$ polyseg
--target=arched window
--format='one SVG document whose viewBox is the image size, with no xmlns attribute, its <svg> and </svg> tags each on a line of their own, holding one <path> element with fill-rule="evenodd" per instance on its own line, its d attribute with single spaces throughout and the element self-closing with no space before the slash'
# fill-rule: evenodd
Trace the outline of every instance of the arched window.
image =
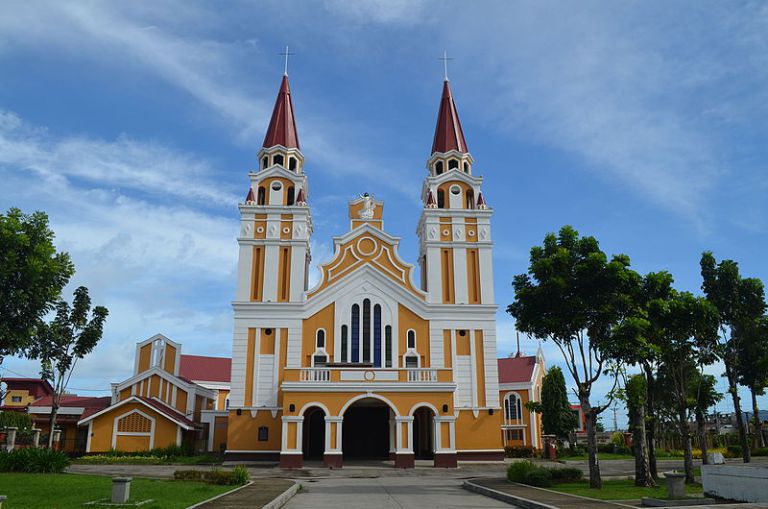
<svg viewBox="0 0 768 509">
<path fill-rule="evenodd" d="M 438 208 L 445 208 L 445 194 L 443 190 L 439 189 L 437 192 L 437 204 Z"/>
<path fill-rule="evenodd" d="M 260 205 L 265 205 L 265 197 L 266 191 L 264 187 L 263 186 L 259 186 L 257 193 L 257 204 Z"/>
<path fill-rule="evenodd" d="M 472 190 L 468 190 L 466 193 L 466 209 L 473 209 L 474 207 L 474 195 Z"/>
<path fill-rule="evenodd" d="M 312 365 L 316 367 L 323 366 L 327 365 L 328 359 L 328 355 L 326 351 L 326 333 L 324 329 L 318 329 L 316 332 L 316 347 L 315 351 L 312 356 Z"/>
<path fill-rule="evenodd" d="M 297 167 L 297 161 L 295 157 L 289 157 L 289 167 L 288 169 L 292 171 L 295 171 Z"/>
<path fill-rule="evenodd" d="M 351 311 L 351 347 L 352 353 L 351 362 L 360 362 L 359 351 L 359 326 L 360 306 L 357 304 L 353 304 Z"/>
<path fill-rule="evenodd" d="M 410 349 L 415 349 L 416 347 L 416 338 L 415 331 L 411 329 L 407 331 L 407 348 Z"/>
<path fill-rule="evenodd" d="M 287 205 L 294 205 L 295 201 L 295 190 L 294 186 L 289 186 L 287 192 Z"/>
<path fill-rule="evenodd" d="M 463 164 L 463 168 L 465 173 L 469 173 L 469 166 L 468 162 L 465 161 Z"/>
<path fill-rule="evenodd" d="M 348 362 L 348 325 L 342 325 L 341 330 L 341 362 Z"/>
<path fill-rule="evenodd" d="M 280 154 L 276 154 L 278 155 L 273 156 L 273 164 L 283 166 L 284 164 L 284 156 Z"/>
<path fill-rule="evenodd" d="M 262 160 L 262 169 L 264 169 L 268 167 L 268 156 L 264 156 Z"/>
<path fill-rule="evenodd" d="M 459 166 L 459 161 L 455 159 L 450 159 L 448 162 L 448 168 L 449 170 L 453 169 L 457 169 Z"/>
<path fill-rule="evenodd" d="M 371 332 L 370 328 L 371 314 L 371 300 L 366 298 L 363 302 L 363 343 L 362 347 L 363 353 L 363 362 L 370 362 L 371 358 L 370 346 Z"/>
<path fill-rule="evenodd" d="M 373 361 L 375 367 L 381 367 L 381 307 L 378 303 L 374 307 L 374 318 L 373 322 L 374 344 L 374 357 Z"/>
<path fill-rule="evenodd" d="M 392 327 L 388 324 L 385 328 L 385 367 L 392 367 Z"/>
<path fill-rule="evenodd" d="M 438 161 L 435 165 L 435 171 L 436 175 L 440 175 L 443 173 L 444 169 L 444 164 L 442 161 Z"/>
<path fill-rule="evenodd" d="M 316 333 L 316 347 L 319 351 L 319 349 L 324 349 L 325 347 L 325 331 L 322 329 L 318 329 Z"/>
<path fill-rule="evenodd" d="M 521 398 L 515 393 L 510 393 L 505 398 L 504 403 L 505 421 L 522 421 L 523 416 Z"/>
</svg>

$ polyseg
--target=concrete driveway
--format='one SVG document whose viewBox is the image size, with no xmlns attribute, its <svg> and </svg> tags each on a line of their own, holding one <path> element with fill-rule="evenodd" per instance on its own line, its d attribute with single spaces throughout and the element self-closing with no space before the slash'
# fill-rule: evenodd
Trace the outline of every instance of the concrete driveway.
<svg viewBox="0 0 768 509">
<path fill-rule="evenodd" d="M 368 509 L 390 508 L 407 509 L 448 508 L 510 508 L 509 504 L 469 492 L 461 488 L 462 480 L 453 478 L 415 477 L 381 477 L 377 478 L 329 478 L 301 480 L 302 490 L 283 507 L 289 509 L 309 508 L 314 509 L 332 508 L 337 509 L 358 509 L 364 507 Z"/>
</svg>

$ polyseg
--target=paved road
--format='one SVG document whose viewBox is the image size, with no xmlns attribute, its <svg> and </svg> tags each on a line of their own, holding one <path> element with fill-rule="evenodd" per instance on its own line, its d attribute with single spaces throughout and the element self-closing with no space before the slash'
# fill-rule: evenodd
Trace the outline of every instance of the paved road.
<svg viewBox="0 0 768 509">
<path fill-rule="evenodd" d="M 373 509 L 395 508 L 402 509 L 453 508 L 511 508 L 506 503 L 469 492 L 461 488 L 461 481 L 457 479 L 445 479 L 429 477 L 383 477 L 379 478 L 333 478 L 301 480 L 302 490 L 285 505 L 285 509 L 321 509 L 325 508 L 342 509 L 348 508 L 357 509 L 362 507 Z"/>
</svg>

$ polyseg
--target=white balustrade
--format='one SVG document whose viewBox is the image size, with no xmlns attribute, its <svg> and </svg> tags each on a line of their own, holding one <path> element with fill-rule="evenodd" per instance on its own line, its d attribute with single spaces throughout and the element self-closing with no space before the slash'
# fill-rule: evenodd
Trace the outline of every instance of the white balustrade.
<svg viewBox="0 0 768 509">
<path fill-rule="evenodd" d="M 408 372 L 407 381 L 410 382 L 437 382 L 438 380 L 437 370 L 428 368 L 410 368 L 406 371 Z"/>
<path fill-rule="evenodd" d="M 300 380 L 303 382 L 330 382 L 330 369 L 326 368 L 302 368 L 300 372 Z"/>
</svg>

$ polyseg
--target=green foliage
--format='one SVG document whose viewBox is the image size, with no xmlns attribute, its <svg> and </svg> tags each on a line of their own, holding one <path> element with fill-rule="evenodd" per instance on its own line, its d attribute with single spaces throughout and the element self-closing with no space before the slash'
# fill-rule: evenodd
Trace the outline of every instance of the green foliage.
<svg viewBox="0 0 768 509">
<path fill-rule="evenodd" d="M 519 483 L 524 483 L 527 474 L 532 471 L 541 467 L 538 467 L 531 462 L 526 460 L 518 461 L 511 463 L 507 470 L 507 477 L 509 481 Z"/>
<path fill-rule="evenodd" d="M 739 445 L 730 445 L 726 447 L 727 451 L 727 456 L 730 457 L 738 457 L 742 455 L 742 447 Z"/>
<path fill-rule="evenodd" d="M 239 485 L 247 483 L 249 479 L 249 475 L 247 471 L 244 467 L 240 466 L 231 471 L 223 470 L 216 468 L 209 470 L 176 470 L 174 473 L 174 480 L 189 480 L 206 482 L 210 484 L 225 485 Z"/>
<path fill-rule="evenodd" d="M 563 483 L 578 482 L 583 479 L 583 473 L 581 469 L 573 467 L 566 467 L 562 468 L 547 468 L 551 475 L 552 483 Z"/>
<path fill-rule="evenodd" d="M 560 438 L 566 437 L 577 427 L 578 419 L 571 408 L 568 398 L 565 380 L 561 369 L 555 366 L 549 369 L 542 381 L 541 400 L 541 408 L 542 422 L 544 433 L 555 435 Z"/>
<path fill-rule="evenodd" d="M 247 483 L 250 479 L 250 475 L 247 469 L 243 466 L 235 466 L 231 472 L 232 474 L 232 484 L 237 485 L 243 485 Z"/>
<path fill-rule="evenodd" d="M 758 448 L 751 454 L 754 456 L 768 456 L 768 447 L 763 447 L 765 448 Z"/>
<path fill-rule="evenodd" d="M 53 242 L 54 234 L 49 228 L 47 215 L 41 211 L 25 215 L 18 209 L 12 208 L 4 215 L 0 213 L 0 356 L 17 354 L 26 350 L 38 324 L 45 314 L 52 310 L 62 290 L 74 273 L 74 267 L 68 254 L 57 252 Z"/>
<path fill-rule="evenodd" d="M 524 484 L 540 487 L 547 487 L 552 486 L 553 482 L 552 478 L 552 474 L 550 470 L 545 468 L 537 468 L 531 471 L 526 474 L 524 480 Z"/>
<path fill-rule="evenodd" d="M 625 446 L 625 442 L 624 435 L 622 432 L 616 431 L 612 433 L 611 438 L 611 443 L 616 447 L 621 447 Z"/>
<path fill-rule="evenodd" d="M 579 482 L 583 478 L 583 474 L 580 469 L 571 467 L 565 468 L 544 468 L 526 460 L 514 462 L 510 464 L 507 470 L 507 477 L 509 481 L 541 487 L 547 487 L 555 483 Z"/>
<path fill-rule="evenodd" d="M 27 430 L 33 428 L 33 420 L 30 414 L 12 411 L 0 412 L 0 429 L 11 427 L 15 427 L 21 430 Z"/>
<path fill-rule="evenodd" d="M 83 456 L 77 459 L 75 463 L 82 464 L 161 464 L 166 463 L 168 459 L 156 456 L 117 456 L 102 454 L 97 455 L 91 455 Z"/>
<path fill-rule="evenodd" d="M 0 452 L 0 472 L 54 473 L 61 473 L 70 463 L 68 456 L 62 452 L 46 448 L 22 448 L 7 452 Z"/>
<path fill-rule="evenodd" d="M 505 456 L 512 458 L 532 458 L 535 456 L 536 450 L 531 446 L 505 446 Z"/>
</svg>

